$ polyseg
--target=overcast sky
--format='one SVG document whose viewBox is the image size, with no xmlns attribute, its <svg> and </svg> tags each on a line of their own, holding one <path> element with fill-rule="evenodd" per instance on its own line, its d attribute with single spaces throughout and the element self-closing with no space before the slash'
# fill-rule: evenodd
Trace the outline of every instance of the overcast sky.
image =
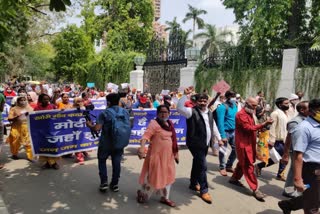
<svg viewBox="0 0 320 214">
<path fill-rule="evenodd" d="M 179 23 L 181 23 L 184 30 L 192 29 L 192 21 L 190 21 L 185 24 L 182 23 L 183 18 L 184 20 L 185 15 L 188 11 L 188 4 L 199 9 L 203 9 L 207 11 L 207 14 L 201 16 L 205 21 L 207 23 L 216 25 L 217 27 L 233 25 L 234 23 L 235 17 L 231 9 L 225 9 L 225 6 L 221 2 L 221 0 L 161 0 L 161 17 L 160 22 L 165 25 L 165 21 L 172 21 L 175 16 L 176 16 Z"/>
</svg>

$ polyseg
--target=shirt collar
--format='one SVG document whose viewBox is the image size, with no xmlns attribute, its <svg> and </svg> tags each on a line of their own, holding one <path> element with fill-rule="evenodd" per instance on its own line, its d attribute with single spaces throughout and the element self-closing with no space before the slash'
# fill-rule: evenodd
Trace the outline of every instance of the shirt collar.
<svg viewBox="0 0 320 214">
<path fill-rule="evenodd" d="M 307 117 L 306 121 L 307 120 L 313 127 L 320 127 L 320 123 L 315 120 L 311 117 Z"/>
</svg>

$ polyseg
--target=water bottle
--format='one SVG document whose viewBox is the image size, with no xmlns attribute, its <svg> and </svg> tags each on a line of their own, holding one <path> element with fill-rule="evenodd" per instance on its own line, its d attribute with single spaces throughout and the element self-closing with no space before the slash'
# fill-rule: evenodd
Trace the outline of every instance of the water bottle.
<svg viewBox="0 0 320 214">
<path fill-rule="evenodd" d="M 304 191 L 308 189 L 309 187 L 310 189 L 310 185 L 309 184 L 305 184 L 304 187 Z"/>
</svg>

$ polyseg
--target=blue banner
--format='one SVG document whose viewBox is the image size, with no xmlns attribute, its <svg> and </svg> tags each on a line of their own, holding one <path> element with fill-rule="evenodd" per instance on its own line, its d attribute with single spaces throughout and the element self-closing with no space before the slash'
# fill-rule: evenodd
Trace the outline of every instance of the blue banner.
<svg viewBox="0 0 320 214">
<path fill-rule="evenodd" d="M 34 112 L 30 113 L 28 119 L 29 131 L 31 138 L 32 148 L 34 155 L 47 156 L 55 157 L 75 152 L 91 150 L 96 149 L 99 142 L 97 138 L 93 138 L 90 129 L 86 127 L 85 120 L 83 116 L 83 111 L 79 110 L 54 110 L 52 111 L 42 111 Z"/>
<path fill-rule="evenodd" d="M 83 113 L 86 111 L 82 110 L 54 110 L 52 111 L 39 111 L 30 113 L 28 117 L 28 122 L 31 139 L 32 147 L 34 155 L 47 156 L 55 157 L 75 152 L 91 150 L 96 149 L 99 143 L 97 138 L 93 138 L 90 129 L 86 127 Z M 133 109 L 134 123 L 130 139 L 129 146 L 140 146 L 140 140 L 150 121 L 156 117 L 156 109 L 143 109 L 145 110 Z M 175 110 L 171 110 L 170 119 L 174 124 L 177 135 L 177 140 L 179 145 L 185 145 L 186 137 L 186 119 Z M 95 110 L 87 113 L 91 114 L 93 121 L 104 110 L 96 109 Z"/>
<path fill-rule="evenodd" d="M 14 97 L 6 97 L 6 101 L 4 105 L 4 111 L 2 112 L 3 122 L 5 124 L 9 124 L 8 118 L 10 109 L 11 107 L 11 102 L 13 98 Z"/>
<path fill-rule="evenodd" d="M 141 110 L 137 109 L 133 109 L 134 123 L 131 133 L 131 135 L 129 145 L 135 146 L 139 146 L 140 144 L 140 140 L 147 127 L 151 120 L 156 118 L 156 110 L 154 109 L 147 109 Z M 176 110 L 171 110 L 169 119 L 173 122 L 176 131 L 178 144 L 181 145 L 185 145 L 186 143 L 186 119 Z"/>
</svg>

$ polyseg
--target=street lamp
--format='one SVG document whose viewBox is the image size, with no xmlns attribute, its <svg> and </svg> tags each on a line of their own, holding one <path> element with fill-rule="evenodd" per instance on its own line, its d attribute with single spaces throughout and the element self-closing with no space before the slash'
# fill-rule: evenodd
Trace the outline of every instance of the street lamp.
<svg viewBox="0 0 320 214">
<path fill-rule="evenodd" d="M 134 58 L 134 62 L 136 66 L 137 71 L 138 70 L 142 70 L 142 66 L 144 65 L 145 61 L 145 57 L 141 55 L 136 56 Z"/>
<path fill-rule="evenodd" d="M 200 49 L 196 47 L 194 47 L 186 49 L 186 57 L 188 61 L 197 61 L 199 59 L 200 55 Z"/>
</svg>

